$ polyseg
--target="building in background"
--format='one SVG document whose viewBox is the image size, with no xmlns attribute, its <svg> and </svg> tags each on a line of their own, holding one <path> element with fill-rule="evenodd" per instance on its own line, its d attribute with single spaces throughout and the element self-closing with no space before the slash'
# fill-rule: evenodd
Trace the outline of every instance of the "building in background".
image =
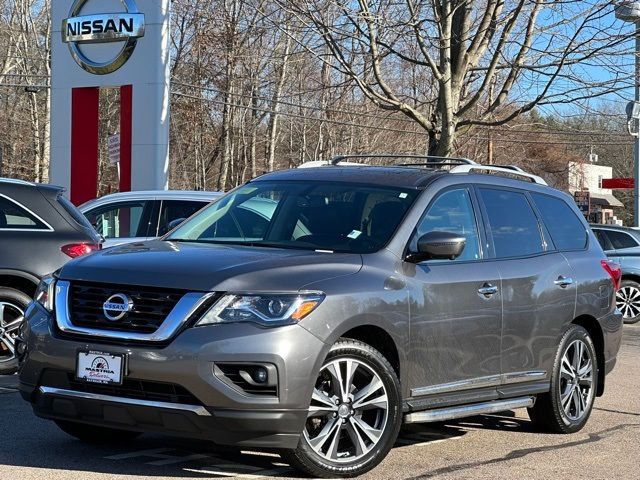
<svg viewBox="0 0 640 480">
<path fill-rule="evenodd" d="M 612 167 L 583 162 L 569 162 L 568 177 L 569 192 L 574 196 L 580 209 L 591 223 L 622 225 L 622 221 L 617 218 L 616 211 L 624 206 L 613 194 L 612 190 L 602 188 L 602 180 L 612 178 L 613 172 Z"/>
</svg>

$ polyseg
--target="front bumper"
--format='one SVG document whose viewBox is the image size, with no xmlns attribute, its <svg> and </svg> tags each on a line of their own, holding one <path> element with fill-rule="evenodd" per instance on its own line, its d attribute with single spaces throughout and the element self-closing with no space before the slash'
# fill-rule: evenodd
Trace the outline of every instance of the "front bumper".
<svg viewBox="0 0 640 480">
<path fill-rule="evenodd" d="M 303 429 L 315 377 L 330 347 L 298 325 L 271 329 L 265 329 L 249 324 L 230 324 L 187 329 L 164 347 L 112 344 L 65 337 L 56 332 L 51 315 L 38 304 L 32 304 L 26 312 L 26 321 L 22 335 L 27 347 L 20 373 L 20 389 L 24 398 L 32 403 L 35 413 L 43 418 L 67 420 L 134 431 L 156 431 L 176 435 L 207 439 L 223 445 L 236 445 L 267 448 L 295 448 Z M 95 350 L 127 355 L 126 379 L 175 385 L 185 389 L 195 401 L 187 403 L 129 398 L 120 394 L 100 393 L 78 389 L 74 376 L 77 352 L 81 350 Z M 241 362 L 275 365 L 278 385 L 277 394 L 272 396 L 250 395 L 215 375 L 214 363 Z"/>
</svg>

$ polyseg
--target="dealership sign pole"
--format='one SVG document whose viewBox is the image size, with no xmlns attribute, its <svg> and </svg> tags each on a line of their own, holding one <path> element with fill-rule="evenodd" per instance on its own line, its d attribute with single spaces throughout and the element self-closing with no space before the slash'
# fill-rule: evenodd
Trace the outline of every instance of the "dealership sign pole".
<svg viewBox="0 0 640 480">
<path fill-rule="evenodd" d="M 162 189 L 167 188 L 169 128 L 169 14 L 170 0 L 56 0 L 52 5 L 52 28 L 51 181 L 68 188 L 72 202 L 79 204 L 96 197 L 99 165 L 99 124 L 100 114 L 99 93 L 101 88 L 120 88 L 120 122 L 119 147 L 120 191 Z M 115 161 L 112 150 L 109 160 Z"/>
</svg>

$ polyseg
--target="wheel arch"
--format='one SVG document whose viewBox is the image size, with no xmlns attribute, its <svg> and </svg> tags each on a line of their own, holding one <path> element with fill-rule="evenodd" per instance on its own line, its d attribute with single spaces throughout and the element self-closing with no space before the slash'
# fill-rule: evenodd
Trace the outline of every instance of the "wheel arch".
<svg viewBox="0 0 640 480">
<path fill-rule="evenodd" d="M 35 293 L 39 280 L 36 276 L 24 272 L 9 270 L 4 270 L 0 269 L 0 287 L 6 287 L 21 291 L 27 295 L 32 297 Z"/>
<path fill-rule="evenodd" d="M 573 324 L 581 326 L 587 330 L 594 344 L 598 363 L 598 386 L 596 394 L 598 397 L 603 395 L 605 386 L 605 374 L 604 341 L 604 335 L 601 327 L 596 318 L 588 315 L 582 315 L 573 320 Z"/>
</svg>

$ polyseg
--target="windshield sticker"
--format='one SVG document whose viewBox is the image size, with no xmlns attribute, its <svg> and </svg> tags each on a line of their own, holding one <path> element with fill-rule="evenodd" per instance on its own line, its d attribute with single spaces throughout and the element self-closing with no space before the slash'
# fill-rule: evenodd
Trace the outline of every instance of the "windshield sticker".
<svg viewBox="0 0 640 480">
<path fill-rule="evenodd" d="M 399 194 L 399 198 L 404 199 L 406 199 L 408 196 L 408 194 L 403 192 Z"/>
<path fill-rule="evenodd" d="M 245 195 L 250 194 L 256 191 L 257 189 L 257 187 L 246 187 L 237 191 L 237 194 L 241 195 Z"/>
<path fill-rule="evenodd" d="M 362 233 L 362 232 L 357 230 L 353 230 L 350 234 L 347 235 L 348 238 L 353 239 L 357 239 Z"/>
</svg>

